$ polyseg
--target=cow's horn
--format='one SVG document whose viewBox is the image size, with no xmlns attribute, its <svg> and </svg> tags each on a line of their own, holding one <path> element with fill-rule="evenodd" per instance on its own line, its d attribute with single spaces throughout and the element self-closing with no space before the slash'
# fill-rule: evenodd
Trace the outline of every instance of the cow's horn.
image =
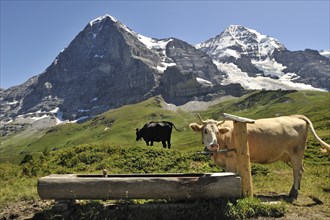
<svg viewBox="0 0 330 220">
<path fill-rule="evenodd" d="M 217 124 L 218 125 L 224 124 L 226 120 L 222 120 L 224 121 L 218 121 Z"/>
<path fill-rule="evenodd" d="M 197 113 L 198 116 L 200 120 L 204 125 L 205 121 L 203 121 L 199 113 Z"/>
</svg>

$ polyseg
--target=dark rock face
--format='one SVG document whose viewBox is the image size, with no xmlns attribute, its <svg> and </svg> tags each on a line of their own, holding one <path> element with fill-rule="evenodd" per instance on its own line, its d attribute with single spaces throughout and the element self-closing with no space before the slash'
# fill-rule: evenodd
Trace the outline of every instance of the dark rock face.
<svg viewBox="0 0 330 220">
<path fill-rule="evenodd" d="M 22 103 L 25 97 L 29 95 L 33 89 L 33 85 L 37 82 L 38 78 L 38 76 L 34 76 L 21 85 L 12 87 L 6 90 L 0 90 L 0 121 L 5 122 L 9 121 L 10 119 L 11 118 L 16 116 L 20 110 L 22 105 Z"/>
<path fill-rule="evenodd" d="M 167 68 L 163 74 L 160 85 L 160 91 L 166 101 L 177 104 L 182 104 L 191 100 L 201 100 L 205 99 L 212 94 L 224 91 L 219 86 L 223 76 L 223 73 L 219 71 L 210 58 L 206 54 L 183 41 L 175 39 L 167 44 L 166 49 L 166 53 L 176 64 L 175 66 Z"/>
<path fill-rule="evenodd" d="M 183 73 L 193 73 L 195 77 L 199 77 L 209 81 L 215 84 L 219 84 L 221 82 L 223 73 L 220 72 L 214 64 L 208 55 L 185 42 L 177 39 L 175 39 L 168 43 L 166 48 L 166 52 L 168 57 L 172 58 L 176 64 L 177 69 L 178 69 Z"/>
<path fill-rule="evenodd" d="M 277 61 L 287 67 L 283 71 L 286 73 L 295 73 L 300 77 L 294 81 L 311 85 L 317 88 L 323 88 L 329 91 L 330 89 L 330 60 L 324 56 L 320 55 L 319 51 L 308 49 L 302 51 L 290 51 L 286 50 L 282 51 L 275 51 L 272 57 Z"/>
<path fill-rule="evenodd" d="M 161 83 L 162 88 L 161 91 L 165 100 L 171 102 L 175 104 L 183 104 L 188 100 L 192 100 L 196 97 L 202 97 L 213 91 L 211 86 L 203 86 L 197 82 L 195 73 L 191 72 L 182 73 L 177 67 L 168 67 L 164 73 Z"/>
<path fill-rule="evenodd" d="M 155 83 L 155 76 L 153 70 L 133 53 L 139 54 L 136 48 L 140 47 L 146 51 L 149 51 L 142 43 L 136 40 L 136 42 L 128 41 L 132 37 L 127 33 L 122 30 L 120 25 L 112 20 L 109 16 L 106 18 L 96 23 L 87 25 L 83 31 L 79 33 L 66 49 L 60 53 L 49 67 L 32 82 L 12 89 L 14 93 L 12 98 L 6 95 L 6 99 L 13 99 L 22 100 L 19 110 L 16 114 L 24 114 L 28 112 L 45 111 L 49 111 L 59 107 L 63 114 L 63 118 L 72 120 L 85 115 L 93 115 L 98 114 L 112 108 L 118 107 L 127 104 L 144 100 L 149 92 L 153 87 Z M 154 54 L 150 53 L 143 54 L 147 57 L 154 60 Z M 22 89 L 23 93 L 19 92 Z"/>
</svg>

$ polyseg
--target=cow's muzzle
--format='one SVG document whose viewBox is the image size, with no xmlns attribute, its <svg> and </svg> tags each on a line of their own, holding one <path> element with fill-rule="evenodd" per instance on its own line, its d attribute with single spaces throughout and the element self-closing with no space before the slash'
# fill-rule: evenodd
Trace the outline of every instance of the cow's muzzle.
<svg viewBox="0 0 330 220">
<path fill-rule="evenodd" d="M 217 152 L 215 151 L 219 150 L 219 145 L 217 144 L 212 144 L 208 146 L 205 146 L 204 151 L 213 152 L 211 151 Z"/>
<path fill-rule="evenodd" d="M 205 147 L 206 150 L 211 151 L 217 151 L 219 149 L 219 145 L 215 143 L 216 144 L 212 144 L 210 145 Z"/>
</svg>

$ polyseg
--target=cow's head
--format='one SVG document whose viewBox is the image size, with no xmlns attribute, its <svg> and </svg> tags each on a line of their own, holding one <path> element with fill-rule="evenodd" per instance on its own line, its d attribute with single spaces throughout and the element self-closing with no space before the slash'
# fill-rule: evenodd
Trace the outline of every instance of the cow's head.
<svg viewBox="0 0 330 220">
<path fill-rule="evenodd" d="M 142 139 L 142 138 L 141 134 L 140 129 L 136 128 L 136 141 L 138 141 Z"/>
<path fill-rule="evenodd" d="M 205 121 L 200 118 L 202 117 L 199 116 L 202 123 L 202 125 L 196 123 L 192 123 L 188 126 L 194 131 L 197 132 L 201 132 L 202 136 L 202 143 L 205 147 L 206 149 L 211 151 L 215 151 L 219 149 L 219 145 L 218 141 L 219 135 L 224 134 L 230 131 L 230 127 L 221 127 L 221 125 L 226 121 L 216 121 L 212 119 L 205 120 Z"/>
</svg>

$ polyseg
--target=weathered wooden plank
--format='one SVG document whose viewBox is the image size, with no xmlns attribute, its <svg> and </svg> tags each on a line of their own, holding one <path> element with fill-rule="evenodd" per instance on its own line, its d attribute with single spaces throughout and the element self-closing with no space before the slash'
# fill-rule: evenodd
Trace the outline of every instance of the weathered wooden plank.
<svg viewBox="0 0 330 220">
<path fill-rule="evenodd" d="M 101 175 L 78 175 L 74 174 L 52 175 L 40 178 L 37 185 L 39 196 L 43 199 L 53 199 L 57 200 L 68 199 L 77 199 L 81 200 L 86 199 L 92 200 L 124 199 L 199 199 L 201 198 L 208 199 L 224 197 L 237 198 L 241 197 L 241 178 L 233 173 L 207 173 L 205 174 L 145 174 L 123 175 L 108 175 L 106 178 Z"/>
<path fill-rule="evenodd" d="M 253 195 L 252 179 L 251 172 L 250 158 L 248 142 L 247 141 L 247 127 L 246 123 L 238 122 L 234 121 L 234 130 L 233 128 L 234 139 L 236 151 L 237 162 L 236 165 L 239 176 L 240 175 L 242 183 L 242 193 L 244 197 L 252 197 Z"/>
<path fill-rule="evenodd" d="M 225 113 L 223 113 L 224 119 L 229 120 L 240 122 L 245 123 L 255 123 L 255 120 L 247 118 L 237 116 Z"/>
</svg>

